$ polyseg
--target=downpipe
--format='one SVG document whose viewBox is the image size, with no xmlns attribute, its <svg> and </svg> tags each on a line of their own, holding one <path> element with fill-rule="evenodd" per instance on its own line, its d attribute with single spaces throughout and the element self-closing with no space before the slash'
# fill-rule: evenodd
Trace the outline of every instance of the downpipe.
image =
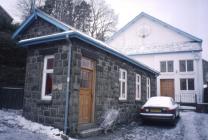
<svg viewBox="0 0 208 140">
<path fill-rule="evenodd" d="M 66 93 L 65 98 L 66 96 L 65 112 L 64 117 L 64 134 L 67 134 L 68 122 L 68 118 L 69 106 L 69 102 L 70 98 L 69 100 L 70 95 L 69 90 L 70 77 L 71 67 L 71 51 L 72 45 L 71 40 L 70 40 L 68 35 L 67 34 L 66 39 L 69 45 L 68 55 L 68 59 L 67 74 L 67 80 Z"/>
</svg>

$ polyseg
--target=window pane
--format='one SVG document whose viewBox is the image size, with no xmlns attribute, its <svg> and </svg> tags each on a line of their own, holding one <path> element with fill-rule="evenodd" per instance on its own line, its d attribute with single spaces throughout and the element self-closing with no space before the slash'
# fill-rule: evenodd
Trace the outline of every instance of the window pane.
<svg viewBox="0 0 208 140">
<path fill-rule="evenodd" d="M 168 68 L 168 72 L 173 72 L 174 66 L 173 65 L 173 61 L 169 61 L 167 62 Z"/>
<path fill-rule="evenodd" d="M 47 73 L 46 78 L 46 84 L 45 95 L 51 95 L 52 93 L 52 74 L 51 73 Z"/>
<path fill-rule="evenodd" d="M 55 58 L 49 58 L 51 59 L 47 59 L 47 69 L 53 69 L 54 59 Z"/>
<path fill-rule="evenodd" d="M 125 82 L 122 82 L 122 94 L 125 94 Z"/>
<path fill-rule="evenodd" d="M 122 73 L 122 79 L 127 79 L 125 78 L 126 76 L 124 70 Z"/>
<path fill-rule="evenodd" d="M 187 90 L 186 85 L 186 79 L 180 79 L 180 89 L 183 90 Z"/>
<path fill-rule="evenodd" d="M 188 90 L 194 90 L 195 89 L 194 84 L 194 79 L 188 79 Z"/>
<path fill-rule="evenodd" d="M 180 60 L 179 63 L 180 68 L 180 72 L 186 72 L 186 61 L 182 60 Z"/>
<path fill-rule="evenodd" d="M 83 70 L 82 68 L 81 73 L 81 78 L 80 87 L 83 88 L 91 88 L 92 76 L 92 71 L 88 70 Z"/>
<path fill-rule="evenodd" d="M 82 57 L 81 60 L 81 66 L 82 68 L 93 69 L 93 61 L 92 61 L 89 59 Z"/>
<path fill-rule="evenodd" d="M 187 60 L 187 71 L 193 71 L 193 60 Z"/>
<path fill-rule="evenodd" d="M 140 76 L 137 76 L 137 83 L 140 83 Z"/>
<path fill-rule="evenodd" d="M 160 64 L 160 71 L 162 72 L 166 72 L 166 62 L 165 61 L 161 61 Z"/>
</svg>

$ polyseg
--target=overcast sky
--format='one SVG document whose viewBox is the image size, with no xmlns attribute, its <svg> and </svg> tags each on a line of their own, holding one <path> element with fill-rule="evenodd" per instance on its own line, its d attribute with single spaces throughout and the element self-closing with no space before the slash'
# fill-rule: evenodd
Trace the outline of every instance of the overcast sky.
<svg viewBox="0 0 208 140">
<path fill-rule="evenodd" d="M 120 15 L 119 16 L 119 19 L 117 28 L 119 29 L 120 28 L 126 24 L 141 12 L 145 12 L 157 18 L 182 30 L 202 39 L 203 39 L 203 58 L 207 59 L 208 61 L 208 25 L 207 27 L 208 21 L 208 0 L 106 0 L 110 7 L 115 10 L 116 14 Z M 0 0 L 0 5 L 4 7 L 15 20 L 16 21 L 20 21 L 20 18 L 21 14 L 17 9 L 17 1 L 19 0 Z"/>
</svg>

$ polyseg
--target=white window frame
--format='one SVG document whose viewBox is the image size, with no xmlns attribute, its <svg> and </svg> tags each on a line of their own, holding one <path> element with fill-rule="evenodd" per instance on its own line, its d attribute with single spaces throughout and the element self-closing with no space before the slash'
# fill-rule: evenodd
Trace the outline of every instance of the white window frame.
<svg viewBox="0 0 208 140">
<path fill-rule="evenodd" d="M 160 72 L 163 73 L 173 73 L 174 71 L 174 61 L 172 60 L 164 60 L 160 61 Z M 168 71 L 168 62 L 173 62 L 173 71 L 171 72 Z M 165 72 L 161 72 L 161 62 L 165 62 L 166 67 L 165 68 Z"/>
<path fill-rule="evenodd" d="M 136 74 L 136 83 L 135 81 L 136 85 L 136 100 L 141 100 L 141 75 L 140 74 Z M 139 88 L 138 90 L 138 86 L 139 84 Z M 139 78 L 139 83 L 138 81 Z"/>
<path fill-rule="evenodd" d="M 151 85 L 150 78 L 148 76 L 146 79 L 146 95 L 147 93 L 146 97 L 148 100 L 151 96 Z M 148 93 L 148 91 L 149 91 L 149 92 Z"/>
<path fill-rule="evenodd" d="M 181 90 L 181 84 L 180 86 L 180 90 L 183 91 L 195 91 L 195 87 L 196 89 L 195 84 L 195 78 L 180 78 L 180 81 L 178 82 L 181 82 L 181 79 L 185 79 L 186 81 L 186 90 Z M 194 81 L 194 89 L 192 90 L 188 89 L 189 85 L 188 86 L 188 81 L 189 79 L 193 79 Z"/>
<path fill-rule="evenodd" d="M 189 73 L 194 72 L 194 60 L 190 59 L 185 59 L 187 60 L 179 60 L 179 71 L 180 73 L 184 73 L 188 72 Z M 185 71 L 183 72 L 180 71 L 180 61 L 185 61 Z M 188 65 L 187 61 L 192 61 L 193 63 L 193 71 L 188 71 Z"/>
<path fill-rule="evenodd" d="M 125 69 L 121 69 L 120 67 L 119 72 L 119 76 L 120 90 L 120 95 L 119 100 L 127 100 L 127 71 Z M 125 97 L 122 97 L 122 93 L 123 89 L 121 88 L 123 88 L 122 84 L 124 81 L 125 85 L 125 95 L 124 93 Z M 125 79 L 123 79 L 123 71 L 125 74 Z"/>
<path fill-rule="evenodd" d="M 49 56 L 45 56 L 44 59 L 44 65 L 43 70 L 42 83 L 41 98 L 41 100 L 51 100 L 52 98 L 53 97 L 49 95 L 45 95 L 45 92 L 46 88 L 45 90 L 46 86 L 46 77 L 48 73 L 53 73 L 53 69 L 47 69 L 47 65 L 48 59 L 54 58 L 54 55 L 47 55 Z"/>
</svg>

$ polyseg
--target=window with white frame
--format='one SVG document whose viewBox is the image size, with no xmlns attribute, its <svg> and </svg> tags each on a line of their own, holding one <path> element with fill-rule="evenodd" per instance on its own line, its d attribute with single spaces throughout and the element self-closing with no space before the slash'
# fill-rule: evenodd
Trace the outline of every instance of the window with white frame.
<svg viewBox="0 0 208 140">
<path fill-rule="evenodd" d="M 195 90 L 194 78 L 183 78 L 181 79 L 180 80 L 180 90 Z"/>
<path fill-rule="evenodd" d="M 53 84 L 52 77 L 53 73 L 54 61 L 54 56 L 52 55 L 48 56 L 45 56 L 44 61 L 43 73 L 42 82 L 42 86 L 41 99 L 44 100 L 51 100 L 52 96 L 52 82 Z"/>
<path fill-rule="evenodd" d="M 136 75 L 136 100 L 141 100 L 141 75 L 137 74 Z"/>
<path fill-rule="evenodd" d="M 172 61 L 161 61 L 160 64 L 160 72 L 173 72 L 174 70 L 174 62 Z"/>
<path fill-rule="evenodd" d="M 127 98 L 127 71 L 124 69 L 119 69 L 119 75 L 120 89 L 120 95 L 119 100 L 126 100 Z"/>
<path fill-rule="evenodd" d="M 148 76 L 146 79 L 146 92 L 147 96 L 146 94 L 147 98 L 148 100 L 151 96 L 151 91 L 150 78 Z"/>
<path fill-rule="evenodd" d="M 180 60 L 179 62 L 179 66 L 180 72 L 190 72 L 194 71 L 194 65 L 193 60 Z"/>
</svg>

